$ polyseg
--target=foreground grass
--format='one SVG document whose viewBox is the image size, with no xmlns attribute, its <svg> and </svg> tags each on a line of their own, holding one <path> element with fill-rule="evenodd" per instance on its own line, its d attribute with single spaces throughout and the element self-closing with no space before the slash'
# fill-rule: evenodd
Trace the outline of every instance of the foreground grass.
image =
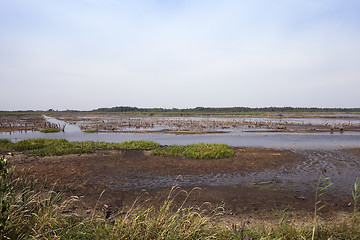
<svg viewBox="0 0 360 240">
<path fill-rule="evenodd" d="M 227 145 L 223 144 L 212 144 L 198 143 L 200 144 L 195 144 L 183 146 L 174 145 L 170 146 L 160 149 L 155 149 L 152 153 L 153 155 L 168 156 L 183 156 L 191 158 L 200 159 L 208 159 L 227 158 L 233 156 L 234 152 L 233 148 Z"/>
<path fill-rule="evenodd" d="M 245 224 L 235 222 L 226 227 L 220 227 L 217 223 L 222 214 L 221 209 L 216 208 L 210 213 L 205 214 L 199 206 L 184 207 L 190 193 L 175 187 L 172 188 L 168 196 L 159 208 L 141 206 L 135 201 L 133 206 L 124 213 L 115 214 L 106 216 L 94 207 L 90 215 L 79 215 L 75 212 L 68 214 L 62 214 L 79 200 L 76 196 L 69 199 L 62 200 L 62 194 L 49 190 L 44 190 L 28 172 L 16 173 L 15 168 L 7 168 L 7 160 L 0 155 L 0 239 L 311 239 L 313 228 L 311 224 L 300 227 L 288 222 L 286 211 L 280 211 L 277 217 L 278 223 L 267 225 L 246 226 Z M 359 216 L 357 211 L 345 218 L 343 222 L 331 222 L 318 225 L 313 239 L 360 239 L 360 222 L 353 216 Z M 184 193 L 186 199 L 176 206 L 174 199 Z"/>
</svg>

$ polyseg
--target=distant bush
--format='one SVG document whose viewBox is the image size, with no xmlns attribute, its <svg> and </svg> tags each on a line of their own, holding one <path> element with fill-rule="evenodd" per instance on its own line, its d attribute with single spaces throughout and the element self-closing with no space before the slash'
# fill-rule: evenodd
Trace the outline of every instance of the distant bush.
<svg viewBox="0 0 360 240">
<path fill-rule="evenodd" d="M 181 155 L 186 157 L 198 159 L 209 159 L 226 158 L 230 157 L 234 155 L 234 151 L 232 147 L 224 144 L 212 144 L 198 143 L 200 144 L 195 144 L 184 146 L 180 146 L 174 145 L 161 149 L 157 149 L 153 150 L 152 155 L 171 156 L 177 156 Z"/>
</svg>

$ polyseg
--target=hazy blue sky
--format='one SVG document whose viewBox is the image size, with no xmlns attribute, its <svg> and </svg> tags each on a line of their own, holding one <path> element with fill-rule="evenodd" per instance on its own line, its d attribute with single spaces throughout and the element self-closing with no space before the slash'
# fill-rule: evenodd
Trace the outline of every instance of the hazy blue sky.
<svg viewBox="0 0 360 240">
<path fill-rule="evenodd" d="M 183 108 L 201 106 L 244 106 L 253 107 L 276 106 L 333 107 L 360 107 L 360 0 L 352 0 L 158 0 L 0 0 L 0 110 L 49 109 L 78 109 L 83 110 L 124 105 L 143 107 Z"/>
</svg>

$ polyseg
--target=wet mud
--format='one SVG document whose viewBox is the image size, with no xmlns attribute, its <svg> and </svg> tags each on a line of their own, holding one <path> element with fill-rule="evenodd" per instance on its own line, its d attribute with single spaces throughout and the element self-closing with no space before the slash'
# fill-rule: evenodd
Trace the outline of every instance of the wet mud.
<svg viewBox="0 0 360 240">
<path fill-rule="evenodd" d="M 93 154 L 73 155 L 50 157 L 31 157 L 16 153 L 14 157 L 9 157 L 9 164 L 16 166 L 18 170 L 31 168 L 32 173 L 43 182 L 46 178 L 49 184 L 55 184 L 55 191 L 63 191 L 66 196 L 79 196 L 85 209 L 93 208 L 97 203 L 110 205 L 115 210 L 123 210 L 129 208 L 138 197 L 146 204 L 156 205 L 161 203 L 167 197 L 172 186 L 178 186 L 189 192 L 194 189 L 187 200 L 187 204 L 194 205 L 201 205 L 206 202 L 213 206 L 224 206 L 226 212 L 231 216 L 237 216 L 241 218 L 273 218 L 275 210 L 288 209 L 294 217 L 312 217 L 314 202 L 314 196 L 318 179 L 321 174 L 330 177 L 334 183 L 329 192 L 324 195 L 324 202 L 326 206 L 322 212 L 322 216 L 331 218 L 335 213 L 352 211 L 351 198 L 351 188 L 359 175 L 360 163 L 360 149 L 356 148 L 348 149 L 288 149 L 284 150 L 263 148 L 237 148 L 234 157 L 223 159 L 192 159 L 181 157 L 170 157 L 152 156 L 150 151 L 142 150 L 118 150 L 100 151 Z M 181 202 L 187 194 L 178 194 L 176 201 Z"/>
</svg>

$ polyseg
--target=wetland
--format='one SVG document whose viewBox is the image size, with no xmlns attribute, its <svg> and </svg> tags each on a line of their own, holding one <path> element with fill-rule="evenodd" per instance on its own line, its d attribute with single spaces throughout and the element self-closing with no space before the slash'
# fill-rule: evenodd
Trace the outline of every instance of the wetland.
<svg viewBox="0 0 360 240">
<path fill-rule="evenodd" d="M 0 138 L 17 141 L 34 138 L 62 138 L 71 141 L 92 141 L 119 142 L 133 140 L 146 140 L 155 141 L 163 145 L 185 145 L 203 142 L 225 144 L 235 147 L 260 147 L 283 148 L 325 148 L 356 147 L 360 141 L 360 115 L 356 114 L 285 116 L 272 115 L 256 116 L 227 116 L 223 117 L 215 116 L 147 116 L 124 114 L 57 114 L 57 115 L 32 118 L 17 118 L 0 117 Z M 38 119 L 40 123 L 49 128 L 59 129 L 59 132 L 49 133 L 39 132 Z"/>
<path fill-rule="evenodd" d="M 75 206 L 73 211 L 81 209 L 85 212 L 97 204 L 111 206 L 114 211 L 121 211 L 130 207 L 140 195 L 144 204 L 155 205 L 163 202 L 172 186 L 177 186 L 187 191 L 199 188 L 190 195 L 187 202 L 190 205 L 207 202 L 214 206 L 222 205 L 225 210 L 225 222 L 245 220 L 250 223 L 273 220 L 275 210 L 287 209 L 292 220 L 305 223 L 313 214 L 314 197 L 319 176 L 324 175 L 331 178 L 334 184 L 324 198 L 325 207 L 321 213 L 322 219 L 336 221 L 344 214 L 352 211 L 351 188 L 359 176 L 360 162 L 360 115 L 342 115 L 274 118 L 268 117 L 244 117 L 234 116 L 220 117 L 198 116 L 194 117 L 174 116 L 143 116 L 123 114 L 107 114 L 103 115 L 89 114 L 60 114 L 42 116 L 42 126 L 57 127 L 64 131 L 45 133 L 32 129 L 18 129 L 25 125 L 24 117 L 10 124 L 18 127 L 9 132 L 8 128 L 0 134 L 1 138 L 8 139 L 13 143 L 35 138 L 48 139 L 62 139 L 78 148 L 84 141 L 84 145 L 98 142 L 103 147 L 94 147 L 92 152 L 79 152 L 58 156 L 29 154 L 25 151 L 2 148 L 2 152 L 13 151 L 15 155 L 9 157 L 9 164 L 19 169 L 30 169 L 38 179 L 55 185 L 55 190 L 64 192 L 66 196 L 79 196 L 82 200 L 82 206 Z M 229 144 L 235 153 L 227 157 L 216 159 L 195 159 L 185 155 L 153 154 L 156 149 L 165 149 L 173 144 L 184 146 L 197 143 Z M 121 143 L 135 140 L 153 141 L 158 144 L 142 149 L 111 147 L 110 143 Z"/>
</svg>

